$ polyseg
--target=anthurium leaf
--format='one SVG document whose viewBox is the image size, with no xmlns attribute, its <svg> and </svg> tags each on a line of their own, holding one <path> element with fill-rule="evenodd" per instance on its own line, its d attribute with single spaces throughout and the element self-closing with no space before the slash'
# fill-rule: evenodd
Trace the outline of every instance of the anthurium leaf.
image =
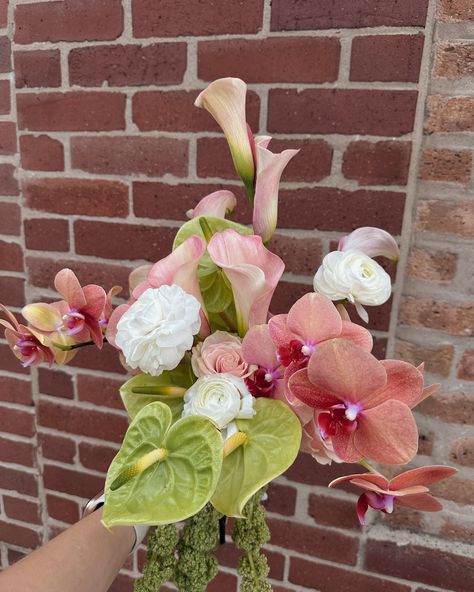
<svg viewBox="0 0 474 592">
<path fill-rule="evenodd" d="M 212 234 L 222 231 L 229 228 L 233 229 L 241 234 L 248 235 L 253 234 L 253 230 L 241 224 L 222 218 L 208 216 L 203 217 L 197 217 L 190 220 L 181 226 L 176 235 L 173 245 L 173 250 L 177 248 L 184 240 L 193 235 L 198 235 L 205 238 L 199 219 L 205 217 L 206 225 L 210 230 Z"/>
<path fill-rule="evenodd" d="M 130 425 L 120 450 L 112 462 L 107 475 L 105 490 L 106 501 L 102 520 L 106 526 L 145 524 L 159 525 L 180 521 L 198 512 L 210 499 L 218 480 L 222 463 L 222 437 L 213 424 L 203 417 L 193 416 L 183 418 L 171 426 L 172 415 L 169 407 L 157 401 L 143 408 Z M 157 449 L 165 449 L 166 457 L 140 472 L 130 470 L 136 463 Z M 125 472 L 134 475 L 126 480 L 119 478 Z M 118 479 L 122 484 L 116 487 Z"/>
<path fill-rule="evenodd" d="M 177 386 L 188 389 L 192 384 L 191 376 L 188 364 L 182 364 L 172 371 L 165 371 L 160 376 L 156 377 L 146 374 L 139 374 L 128 381 L 121 387 L 120 392 L 122 400 L 130 418 L 133 419 L 144 406 L 150 403 L 158 401 L 164 403 L 170 407 L 173 418 L 173 422 L 177 421 L 181 416 L 183 408 L 183 396 L 178 396 L 171 394 L 159 394 L 159 387 Z"/>
<path fill-rule="evenodd" d="M 261 488 L 286 470 L 295 460 L 300 446 L 301 434 L 301 426 L 299 420 L 286 404 L 277 400 L 258 398 L 255 403 L 256 414 L 252 419 L 236 421 L 239 430 L 246 434 L 248 441 L 224 459 L 220 479 L 211 500 L 217 511 L 228 516 L 241 517 L 246 502 Z"/>
</svg>

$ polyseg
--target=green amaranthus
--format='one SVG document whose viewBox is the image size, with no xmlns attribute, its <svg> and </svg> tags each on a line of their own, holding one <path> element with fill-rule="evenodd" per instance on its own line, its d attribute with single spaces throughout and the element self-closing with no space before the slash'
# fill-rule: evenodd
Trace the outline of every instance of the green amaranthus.
<svg viewBox="0 0 474 592">
<path fill-rule="evenodd" d="M 172 578 L 175 570 L 176 564 L 175 550 L 178 539 L 175 523 L 162 526 L 158 526 L 149 533 L 147 544 L 147 560 L 142 577 L 136 581 L 134 588 L 135 592 L 156 592 L 164 583 Z"/>
</svg>

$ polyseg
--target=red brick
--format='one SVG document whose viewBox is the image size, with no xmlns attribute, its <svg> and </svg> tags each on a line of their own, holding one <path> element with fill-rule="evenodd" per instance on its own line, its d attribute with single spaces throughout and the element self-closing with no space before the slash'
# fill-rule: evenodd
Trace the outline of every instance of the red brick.
<svg viewBox="0 0 474 592">
<path fill-rule="evenodd" d="M 28 249 L 47 251 L 69 251 L 69 226 L 67 220 L 38 218 L 25 220 L 24 224 L 25 232 L 25 244 Z"/>
<path fill-rule="evenodd" d="M 70 91 L 63 93 L 58 92 L 46 93 L 26 93 L 17 95 L 18 123 L 20 129 L 35 131 L 105 131 L 125 129 L 125 95 L 119 93 Z"/>
<path fill-rule="evenodd" d="M 356 538 L 350 537 L 333 531 L 288 521 L 270 518 L 267 520 L 271 533 L 270 544 L 329 560 L 355 565 L 357 560 L 358 542 Z"/>
<path fill-rule="evenodd" d="M 113 459 L 116 455 L 118 451 L 116 448 L 112 448 L 108 446 L 95 445 L 86 443 L 79 443 L 79 454 L 80 462 L 84 467 L 106 473 Z"/>
<path fill-rule="evenodd" d="M 269 485 L 268 494 L 268 499 L 264 503 L 266 510 L 272 512 L 287 516 L 291 516 L 295 514 L 297 492 L 294 487 L 287 486 L 273 482 Z"/>
<path fill-rule="evenodd" d="M 6 36 L 0 36 L 0 73 L 7 73 L 12 70 L 11 57 L 11 46 L 9 38 Z"/>
<path fill-rule="evenodd" d="M 92 410 L 70 405 L 63 405 L 44 400 L 40 402 L 38 413 L 38 419 L 39 425 L 56 429 L 60 428 L 62 431 L 85 436 L 100 438 L 107 441 L 117 442 L 121 442 L 127 428 L 127 423 L 126 419 L 123 415 L 113 414 L 105 412 Z"/>
<path fill-rule="evenodd" d="M 456 391 L 436 393 L 424 401 L 418 409 L 421 412 L 435 417 L 444 422 L 461 424 L 466 425 L 474 425 L 474 391 L 470 392 L 465 389 L 455 390 Z"/>
<path fill-rule="evenodd" d="M 135 94 L 133 98 L 133 121 L 141 131 L 150 131 L 154 130 L 191 132 L 202 131 L 222 131 L 218 125 L 206 110 L 195 107 L 194 102 L 200 91 L 143 91 Z M 247 96 L 247 121 L 252 129 L 258 129 L 260 101 L 258 95 L 250 91 Z"/>
<path fill-rule="evenodd" d="M 27 380 L 23 380 L 7 376 L 0 376 L 0 400 L 2 401 L 31 406 L 33 405 L 31 390 L 31 383 Z"/>
<path fill-rule="evenodd" d="M 419 202 L 417 210 L 417 219 L 416 224 L 418 230 L 450 234 L 467 237 L 474 237 L 474 202 L 458 202 L 447 200 L 424 200 Z"/>
<path fill-rule="evenodd" d="M 421 512 L 398 506 L 392 514 L 377 515 L 378 519 L 382 519 L 384 525 L 391 529 L 397 529 L 415 531 L 421 531 L 423 527 L 423 516 Z"/>
<path fill-rule="evenodd" d="M 455 441 L 451 446 L 449 457 L 452 461 L 463 466 L 474 467 L 474 438 L 470 437 L 463 437 Z"/>
<path fill-rule="evenodd" d="M 76 445 L 73 440 L 60 436 L 44 433 L 39 433 L 39 442 L 41 446 L 43 456 L 48 459 L 55 460 L 70 464 L 74 462 L 76 451 Z M 57 426 L 55 427 L 59 428 L 62 426 Z"/>
<path fill-rule="evenodd" d="M 400 324 L 415 327 L 423 327 L 446 332 L 452 334 L 466 337 L 466 335 L 470 334 L 474 323 L 474 304 L 470 302 L 455 305 L 449 302 L 437 301 L 426 298 L 406 297 L 402 299 L 400 315 Z"/>
<path fill-rule="evenodd" d="M 413 545 L 400 545 L 391 542 L 368 540 L 366 549 L 365 564 L 368 569 L 379 573 L 432 585 L 456 592 L 467 592 L 471 590 L 474 582 L 474 559 L 440 550 Z M 391 558 L 387 562 L 387 557 Z"/>
<path fill-rule="evenodd" d="M 357 518 L 355 500 L 351 501 L 341 499 L 323 495 L 310 494 L 308 505 L 308 513 L 318 525 L 329 526 L 348 529 L 360 532 L 360 526 Z"/>
<path fill-rule="evenodd" d="M 12 122 L 0 122 L 0 155 L 12 155 L 16 153 L 17 147 L 16 125 Z"/>
<path fill-rule="evenodd" d="M 7 114 L 9 113 L 11 108 L 10 93 L 10 84 L 9 80 L 0 80 L 0 115 Z"/>
<path fill-rule="evenodd" d="M 334 463 L 331 465 L 320 465 L 308 454 L 300 453 L 291 467 L 286 471 L 285 475 L 289 480 L 310 485 L 323 486 L 327 486 L 329 482 L 337 477 L 353 473 L 354 466 L 347 464 L 342 464 Z"/>
<path fill-rule="evenodd" d="M 101 86 L 105 83 L 109 86 L 129 86 L 178 84 L 182 82 L 186 68 L 187 58 L 187 49 L 185 43 L 157 43 L 148 45 L 104 45 L 72 49 L 69 55 L 70 84 L 82 86 Z"/>
<path fill-rule="evenodd" d="M 21 211 L 19 205 L 15 203 L 3 202 L 5 203 L 0 203 L 0 234 L 19 235 L 21 231 Z"/>
<path fill-rule="evenodd" d="M 38 136 L 28 135 L 24 135 L 20 137 L 20 148 L 22 168 L 29 170 L 50 171 L 64 171 L 64 150 L 63 145 L 60 141 L 43 134 Z"/>
<path fill-rule="evenodd" d="M 270 309 L 271 314 L 286 314 L 293 304 L 306 293 L 312 291 L 312 286 L 305 284 L 301 284 L 282 280 L 278 284 L 271 302 Z"/>
<path fill-rule="evenodd" d="M 427 106 L 428 115 L 425 126 L 427 133 L 440 132 L 470 132 L 474 131 L 474 97 L 468 96 L 447 97 L 437 95 L 428 97 Z"/>
<path fill-rule="evenodd" d="M 371 353 L 378 359 L 381 360 L 386 358 L 387 348 L 387 338 L 373 336 L 373 348 Z"/>
<path fill-rule="evenodd" d="M 119 574 L 114 581 L 111 586 L 108 590 L 108 592 L 129 592 L 133 589 L 134 583 L 134 579 L 127 575 L 123 574 Z"/>
<path fill-rule="evenodd" d="M 10 518 L 25 522 L 28 522 L 34 524 L 40 524 L 39 507 L 38 503 L 25 500 L 20 498 L 3 495 L 3 502 L 6 515 Z"/>
<path fill-rule="evenodd" d="M 357 28 L 381 26 L 424 26 L 427 14 L 428 0 L 418 0 L 414 2 L 410 0 L 378 0 L 376 10 L 371 0 L 353 0 L 349 3 L 335 2 L 328 4 L 327 0 L 273 0 L 272 7 L 271 30 L 305 30 L 339 28 Z"/>
<path fill-rule="evenodd" d="M 444 524 L 441 530 L 441 535 L 452 539 L 459 540 L 470 543 L 474 543 L 474 530 L 471 523 L 466 521 L 465 516 L 460 515 L 457 521 L 448 519 Z"/>
<path fill-rule="evenodd" d="M 35 466 L 35 451 L 32 444 L 16 440 L 11 440 L 6 438 L 0 437 L 0 461 L 3 462 L 18 464 L 30 467 Z M 8 488 L 13 488 L 14 480 L 12 479 L 7 487 Z M 23 491 L 23 493 L 28 493 L 28 491 Z M 2 472 L 4 469 L 2 466 Z"/>
<path fill-rule="evenodd" d="M 314 275 L 321 263 L 322 257 L 322 244 L 319 238 L 300 238 L 282 235 L 283 234 L 274 234 L 271 240 L 270 248 L 273 252 L 281 257 L 285 263 L 285 270 L 291 272 L 298 274 Z"/>
<path fill-rule="evenodd" d="M 230 33 L 256 33 L 262 28 L 263 0 L 245 0 L 236 4 L 233 0 L 224 0 L 214 3 L 203 3 L 199 0 L 161 0 L 159 4 L 152 0 L 132 0 L 133 30 L 134 36 L 138 38 L 151 37 L 178 37 L 184 35 L 210 35 Z"/>
<path fill-rule="evenodd" d="M 428 149 L 423 152 L 423 159 L 421 165 L 420 176 L 423 180 L 432 181 L 441 181 L 465 184 L 469 182 L 471 176 L 472 162 L 472 153 L 467 150 Z"/>
<path fill-rule="evenodd" d="M 27 553 L 24 553 L 20 551 L 18 551 L 14 549 L 8 548 L 7 551 L 8 561 L 8 565 L 10 566 L 17 562 L 25 557 L 26 557 Z M 0 0 L 0 6 L 1 8 L 1 4 L 2 0 Z"/>
<path fill-rule="evenodd" d="M 304 82 L 311 83 L 336 81 L 338 76 L 340 48 L 339 39 L 328 37 L 299 38 L 291 37 L 272 37 L 258 40 L 230 39 L 219 41 L 203 41 L 198 44 L 198 78 L 210 81 L 221 77 L 232 76 L 241 78 L 248 83 L 294 82 Z"/>
<path fill-rule="evenodd" d="M 8 277 L 2 276 L 0 283 L 0 300 L 4 305 L 20 307 L 25 305 L 25 296 L 24 292 L 25 280 L 21 278 Z"/>
<path fill-rule="evenodd" d="M 16 271 L 23 271 L 23 253 L 20 245 L 16 243 L 3 241 L 0 240 L 0 266 L 3 270 Z"/>
<path fill-rule="evenodd" d="M 474 20 L 474 9 L 471 0 L 441 0 L 440 5 L 440 15 L 442 20 L 455 21 L 470 21 Z"/>
<path fill-rule="evenodd" d="M 41 367 L 38 370 L 39 388 L 41 393 L 57 397 L 70 399 L 74 398 L 74 389 L 71 375 L 56 369 L 53 370 Z"/>
<path fill-rule="evenodd" d="M 61 73 L 60 54 L 59 50 L 34 50 L 32 51 L 17 51 L 14 56 L 15 62 L 15 79 L 17 88 L 21 88 L 28 87 L 32 88 L 39 87 L 57 87 L 61 86 Z"/>
<path fill-rule="evenodd" d="M 416 91 L 348 89 L 312 89 L 300 91 L 293 90 L 271 89 L 269 95 L 268 128 L 270 132 L 289 133 L 316 133 L 367 134 L 385 136 L 399 136 L 413 131 L 417 95 Z"/>
<path fill-rule="evenodd" d="M 96 405 L 119 409 L 123 409 L 123 404 L 119 392 L 120 387 L 124 384 L 124 380 L 117 380 L 107 377 L 96 376 L 88 374 L 78 374 L 76 379 L 77 381 L 78 400 L 90 402 Z"/>
<path fill-rule="evenodd" d="M 293 583 L 301 585 L 320 592 L 365 592 L 369 591 L 386 592 L 410 592 L 411 587 L 401 584 L 373 577 L 369 575 L 343 569 L 338 567 L 311 562 L 301 558 L 291 557 L 290 564 L 289 581 Z"/>
<path fill-rule="evenodd" d="M 433 72 L 433 77 L 442 77 L 455 80 L 466 76 L 469 77 L 474 75 L 474 43 L 465 43 L 455 42 L 453 43 L 439 43 L 436 48 L 435 62 Z"/>
<path fill-rule="evenodd" d="M 76 502 L 59 496 L 48 494 L 46 497 L 47 509 L 49 516 L 54 519 L 69 524 L 73 524 L 79 520 L 80 514 L 78 503 Z"/>
<path fill-rule="evenodd" d="M 49 41 L 53 42 L 62 41 L 80 41 L 113 40 L 120 36 L 123 30 L 123 10 L 121 0 L 65 0 L 60 2 L 42 2 L 17 6 L 15 13 L 15 22 L 16 26 L 15 41 L 21 44 L 29 44 L 35 42 Z"/>
<path fill-rule="evenodd" d="M 451 371 L 451 367 L 454 357 L 454 346 L 450 343 L 440 343 L 439 345 L 433 346 L 426 344 L 421 345 L 406 341 L 398 341 L 396 347 L 397 357 L 416 366 L 425 362 L 425 370 L 430 373 L 445 377 L 449 376 Z"/>
<path fill-rule="evenodd" d="M 36 498 L 38 494 L 38 486 L 36 477 L 32 474 L 28 473 L 23 470 L 19 470 L 3 467 L 0 473 L 0 488 L 8 490 L 16 491 L 19 493 L 29 495 Z"/>
<path fill-rule="evenodd" d="M 125 217 L 128 212 L 128 189 L 127 185 L 119 181 L 93 179 L 79 179 L 60 177 L 56 178 L 33 178 L 26 180 L 23 184 L 24 195 L 28 208 L 62 214 L 75 214 L 91 216 L 106 216 Z"/>
<path fill-rule="evenodd" d="M 35 427 L 34 416 L 32 413 L 14 408 L 10 408 L 2 406 L 0 408 L 0 431 L 19 435 L 27 437 L 33 436 L 35 432 Z"/>
<path fill-rule="evenodd" d="M 462 356 L 457 366 L 457 377 L 462 380 L 467 380 L 474 381 L 474 349 L 468 349 L 464 351 Z"/>
<path fill-rule="evenodd" d="M 47 464 L 44 467 L 44 471 L 43 475 L 45 488 L 54 491 L 66 493 L 80 497 L 86 498 L 90 498 L 103 489 L 104 482 L 103 478 L 98 476 L 89 474 L 83 471 L 77 471 Z"/>
<path fill-rule="evenodd" d="M 359 37 L 355 37 L 352 42 L 350 77 L 351 81 L 385 81 L 418 82 L 424 42 L 424 35 L 420 33 L 415 35 L 375 35 Z"/>
<path fill-rule="evenodd" d="M 7 26 L 8 18 L 8 0 L 0 0 L 0 27 L 3 27 L 2 28 Z"/>
<path fill-rule="evenodd" d="M 24 368 L 21 363 L 13 354 L 9 346 L 5 344 L 0 344 L 0 368 L 17 374 L 30 375 L 30 368 Z M 3 284 L 3 277 L 0 283 L 1 287 Z M 16 294 L 15 297 L 19 297 L 19 294 Z"/>
<path fill-rule="evenodd" d="M 10 164 L 0 164 L 0 195 L 10 195 L 15 196 L 19 194 L 19 189 L 18 182 L 15 176 L 15 166 Z"/>
<path fill-rule="evenodd" d="M 149 227 L 141 225 L 119 224 L 78 220 L 74 226 L 76 241 L 76 253 L 114 259 L 145 259 L 151 261 L 156 261 L 169 254 L 176 231 L 176 229 L 161 227 Z M 99 244 L 95 238 L 100 235 L 102 239 Z"/>
<path fill-rule="evenodd" d="M 408 177 L 411 151 L 411 142 L 405 142 L 381 141 L 380 142 L 356 141 L 350 143 L 344 154 L 342 170 L 345 177 L 349 179 L 353 179 L 364 185 L 406 185 Z"/>
<path fill-rule="evenodd" d="M 427 249 L 415 248 L 410 253 L 408 265 L 408 275 L 413 278 L 426 281 L 437 282 L 449 282 L 455 278 L 457 267 L 457 254 L 444 251 L 436 251 Z"/>
<path fill-rule="evenodd" d="M 157 138 L 133 136 L 118 136 L 116 137 L 77 137 L 71 139 L 71 153 L 72 167 L 94 173 L 131 174 L 143 174 L 149 176 L 162 176 L 166 174 L 172 174 L 176 176 L 186 176 L 188 169 L 188 140 L 166 137 Z"/>
<path fill-rule="evenodd" d="M 68 365 L 83 369 L 98 370 L 106 372 L 113 372 L 119 374 L 126 374 L 126 371 L 120 362 L 118 351 L 111 346 L 106 344 L 99 353 L 95 347 L 83 348 L 80 352 Z"/>
<path fill-rule="evenodd" d="M 217 576 L 210 582 L 207 588 L 207 592 L 221 592 L 224 590 L 227 592 L 235 592 L 237 589 L 237 577 L 232 574 L 223 572 L 219 572 Z"/>
<path fill-rule="evenodd" d="M 35 530 L 0 520 L 0 537 L 3 542 L 12 544 L 27 548 L 33 549 L 39 546 L 41 540 L 40 533 Z"/>
</svg>

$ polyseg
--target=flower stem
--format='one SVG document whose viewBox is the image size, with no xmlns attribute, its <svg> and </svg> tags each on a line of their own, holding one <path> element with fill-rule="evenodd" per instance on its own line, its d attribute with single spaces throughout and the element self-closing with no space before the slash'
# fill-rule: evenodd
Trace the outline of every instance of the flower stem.
<svg viewBox="0 0 474 592">
<path fill-rule="evenodd" d="M 359 461 L 359 464 L 365 468 L 371 473 L 373 474 L 382 476 L 382 474 L 369 464 L 367 460 L 365 459 L 363 459 Z"/>
<path fill-rule="evenodd" d="M 56 348 L 61 350 L 62 351 L 70 351 L 84 347 L 92 345 L 94 345 L 94 344 L 93 340 L 81 343 L 72 345 L 65 345 L 59 344 L 55 342 L 52 342 L 52 345 Z M 104 343 L 107 343 L 107 341 L 104 337 Z"/>
</svg>

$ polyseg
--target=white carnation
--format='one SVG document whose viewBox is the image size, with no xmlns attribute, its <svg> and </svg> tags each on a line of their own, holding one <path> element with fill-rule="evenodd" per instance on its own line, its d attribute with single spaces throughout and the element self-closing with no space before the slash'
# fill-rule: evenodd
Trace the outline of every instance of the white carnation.
<svg viewBox="0 0 474 592">
<path fill-rule="evenodd" d="M 148 288 L 123 315 L 117 325 L 116 344 L 122 351 L 128 366 L 134 369 L 139 368 L 143 371 L 154 376 L 158 376 L 165 370 L 172 370 L 178 365 L 186 352 L 192 348 L 194 335 L 199 331 L 201 323 L 200 318 L 200 303 L 195 297 L 187 293 L 177 285 L 164 285 L 156 289 Z"/>
<path fill-rule="evenodd" d="M 229 374 L 213 374 L 199 378 L 189 389 L 184 396 L 184 405 L 183 416 L 200 415 L 208 418 L 221 430 L 227 427 L 227 425 L 235 419 L 248 419 L 254 416 L 255 412 L 253 407 L 254 398 L 248 390 L 244 380 Z"/>
<path fill-rule="evenodd" d="M 380 305 L 387 301 L 391 294 L 391 278 L 380 265 L 373 259 L 358 250 L 331 251 L 324 259 L 314 278 L 314 290 L 326 296 L 332 300 L 341 300 L 346 299 L 351 303 L 355 304 L 360 315 L 364 320 L 368 320 L 367 314 L 361 305 Z"/>
</svg>

